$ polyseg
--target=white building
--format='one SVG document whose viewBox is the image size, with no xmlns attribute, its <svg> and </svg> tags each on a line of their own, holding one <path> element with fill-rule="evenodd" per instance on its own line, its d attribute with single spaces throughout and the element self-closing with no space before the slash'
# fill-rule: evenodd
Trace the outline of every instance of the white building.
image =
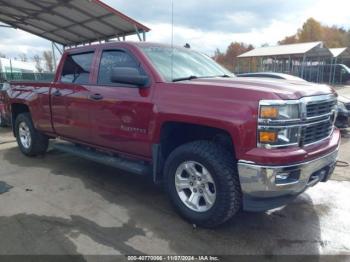
<svg viewBox="0 0 350 262">
<path fill-rule="evenodd" d="M 0 73 L 11 74 L 11 73 L 15 74 L 28 73 L 35 73 L 39 72 L 37 70 L 34 62 L 24 62 L 17 60 L 10 59 L 4 58 L 0 58 Z"/>
</svg>

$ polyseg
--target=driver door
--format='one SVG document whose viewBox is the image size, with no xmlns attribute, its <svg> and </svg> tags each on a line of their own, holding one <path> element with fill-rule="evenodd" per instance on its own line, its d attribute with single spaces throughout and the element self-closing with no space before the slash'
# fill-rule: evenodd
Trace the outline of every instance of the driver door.
<svg viewBox="0 0 350 262">
<path fill-rule="evenodd" d="M 94 51 L 81 53 L 68 54 L 65 59 L 61 75 L 61 77 L 51 90 L 52 118 L 53 126 L 56 133 L 60 136 L 84 142 L 89 142 L 91 138 L 90 115 L 89 105 L 91 102 L 89 99 L 92 74 L 92 64 L 94 56 Z"/>
<path fill-rule="evenodd" d="M 91 107 L 92 135 L 92 139 L 97 145 L 112 149 L 120 152 L 135 155 L 145 156 L 147 157 L 151 155 L 151 145 L 149 135 L 149 131 L 152 125 L 153 105 L 151 101 L 150 88 L 140 88 L 134 85 L 118 83 L 112 83 L 111 78 L 112 68 L 136 68 L 142 74 L 146 74 L 139 62 L 131 53 L 125 50 L 112 49 L 108 49 L 101 52 L 97 77 L 95 86 L 91 87 L 91 94 L 95 99 Z"/>
</svg>

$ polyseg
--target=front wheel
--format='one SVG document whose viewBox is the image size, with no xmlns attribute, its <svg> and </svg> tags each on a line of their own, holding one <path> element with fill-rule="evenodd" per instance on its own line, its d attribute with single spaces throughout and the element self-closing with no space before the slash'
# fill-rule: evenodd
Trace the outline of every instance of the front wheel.
<svg viewBox="0 0 350 262">
<path fill-rule="evenodd" d="M 207 141 L 197 141 L 180 146 L 171 153 L 166 162 L 165 167 L 165 187 L 171 201 L 180 214 L 187 220 L 197 225 L 205 227 L 215 227 L 227 221 L 240 210 L 242 201 L 240 185 L 236 165 L 232 155 L 224 148 L 217 144 Z"/>
<path fill-rule="evenodd" d="M 22 153 L 28 156 L 34 156 L 46 153 L 48 146 L 48 137 L 42 134 L 36 130 L 33 124 L 31 117 L 29 113 L 22 113 L 16 118 L 15 125 L 15 131 L 17 142 Z"/>
</svg>

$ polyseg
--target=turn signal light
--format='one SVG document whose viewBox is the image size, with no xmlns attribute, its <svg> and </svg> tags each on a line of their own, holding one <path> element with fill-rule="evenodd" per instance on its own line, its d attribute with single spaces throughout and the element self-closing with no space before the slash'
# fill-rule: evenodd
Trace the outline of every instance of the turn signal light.
<svg viewBox="0 0 350 262">
<path fill-rule="evenodd" d="M 260 131 L 259 134 L 259 141 L 262 143 L 273 143 L 277 141 L 278 134 L 276 133 L 278 132 L 266 131 Z"/>
<path fill-rule="evenodd" d="M 271 118 L 273 119 L 278 117 L 279 113 L 278 108 L 273 106 L 262 106 L 260 109 L 260 117 L 263 118 Z"/>
</svg>

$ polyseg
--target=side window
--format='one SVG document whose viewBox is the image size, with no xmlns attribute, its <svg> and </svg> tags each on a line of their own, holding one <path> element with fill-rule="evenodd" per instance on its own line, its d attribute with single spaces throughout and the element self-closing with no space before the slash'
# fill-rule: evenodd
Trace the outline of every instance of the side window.
<svg viewBox="0 0 350 262">
<path fill-rule="evenodd" d="M 90 52 L 88 53 L 76 54 L 72 55 L 68 55 L 65 60 L 61 76 L 61 82 L 69 83 L 84 84 L 88 84 L 89 82 L 90 71 L 92 63 L 94 52 Z"/>
<path fill-rule="evenodd" d="M 138 62 L 129 54 L 123 51 L 109 50 L 111 51 L 104 51 L 102 54 L 99 70 L 98 80 L 98 84 L 103 85 L 109 85 L 116 84 L 111 82 L 111 76 L 112 70 L 113 68 L 122 67 L 130 67 L 135 68 L 139 70 L 141 74 L 145 74 L 144 73 Z"/>
</svg>

